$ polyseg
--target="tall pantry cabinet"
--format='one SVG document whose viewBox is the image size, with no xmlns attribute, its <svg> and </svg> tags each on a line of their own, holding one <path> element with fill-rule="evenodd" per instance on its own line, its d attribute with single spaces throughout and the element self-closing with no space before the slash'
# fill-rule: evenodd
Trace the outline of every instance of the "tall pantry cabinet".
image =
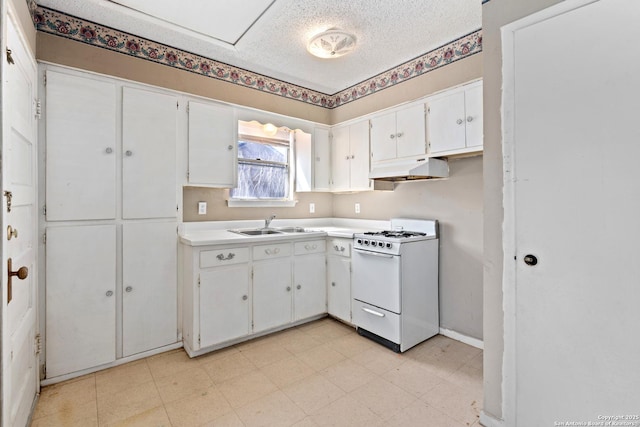
<svg viewBox="0 0 640 427">
<path fill-rule="evenodd" d="M 45 171 L 44 214 L 45 244 L 46 377 L 51 378 L 84 370 L 177 342 L 177 220 L 176 171 L 177 100 L 175 96 L 136 87 L 114 80 L 77 72 L 51 70 L 46 70 L 45 103 Z"/>
</svg>

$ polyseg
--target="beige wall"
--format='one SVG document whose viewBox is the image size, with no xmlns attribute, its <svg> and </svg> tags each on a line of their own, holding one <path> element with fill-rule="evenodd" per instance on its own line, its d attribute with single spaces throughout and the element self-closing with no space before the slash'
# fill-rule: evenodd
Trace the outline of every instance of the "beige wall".
<svg viewBox="0 0 640 427">
<path fill-rule="evenodd" d="M 502 366 L 503 344 L 502 275 L 503 263 L 502 240 L 502 223 L 503 219 L 502 198 L 503 179 L 501 121 L 500 109 L 501 105 L 502 63 L 500 27 L 559 2 L 561 0 L 492 0 L 483 5 L 483 49 L 484 87 L 484 279 L 484 381 L 484 413 L 498 419 L 502 419 Z"/>
<path fill-rule="evenodd" d="M 440 319 L 442 328 L 449 329 L 477 339 L 483 339 L 482 322 L 482 257 L 483 237 L 482 233 L 483 211 L 482 156 L 450 161 L 450 178 L 443 180 L 409 182 L 398 184 L 393 192 L 372 192 L 338 195 L 334 196 L 334 216 L 342 217 L 386 220 L 393 217 L 428 218 L 438 219 L 440 223 Z M 354 203 L 361 203 L 361 215 L 354 214 Z"/>
<path fill-rule="evenodd" d="M 302 102 L 273 95 L 253 89 L 192 73 L 138 58 L 45 33 L 39 32 L 37 36 L 37 56 L 39 60 L 104 74 L 218 100 L 321 123 L 330 123 L 330 110 Z"/>
<path fill-rule="evenodd" d="M 331 124 L 336 124 L 409 101 L 418 99 L 457 85 L 482 77 L 482 52 L 437 69 L 358 100 L 333 109 L 331 115 Z"/>
</svg>

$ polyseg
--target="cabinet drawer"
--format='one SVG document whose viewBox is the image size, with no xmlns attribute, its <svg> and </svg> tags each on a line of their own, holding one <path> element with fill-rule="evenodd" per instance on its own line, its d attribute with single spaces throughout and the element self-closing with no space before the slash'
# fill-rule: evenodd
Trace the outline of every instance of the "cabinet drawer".
<svg viewBox="0 0 640 427">
<path fill-rule="evenodd" d="M 281 257 L 289 256 L 291 253 L 291 243 L 276 243 L 278 244 L 265 245 L 261 245 L 253 247 L 253 260 L 260 260 Z"/>
<path fill-rule="evenodd" d="M 330 239 L 329 242 L 328 254 L 333 255 L 345 257 L 351 257 L 351 251 L 352 241 L 349 239 Z"/>
<path fill-rule="evenodd" d="M 396 343 L 400 343 L 400 316 L 396 314 L 362 302 L 354 299 L 353 301 L 352 312 L 353 323 L 359 327 Z"/>
<path fill-rule="evenodd" d="M 248 262 L 249 258 L 249 247 L 242 247 L 240 248 L 230 248 L 205 251 L 200 251 L 200 268 L 207 268 Z"/>
<path fill-rule="evenodd" d="M 324 253 L 326 249 L 326 239 L 321 239 L 323 240 L 318 240 L 298 242 L 295 243 L 294 252 L 295 255 L 300 255 L 314 253 Z"/>
</svg>

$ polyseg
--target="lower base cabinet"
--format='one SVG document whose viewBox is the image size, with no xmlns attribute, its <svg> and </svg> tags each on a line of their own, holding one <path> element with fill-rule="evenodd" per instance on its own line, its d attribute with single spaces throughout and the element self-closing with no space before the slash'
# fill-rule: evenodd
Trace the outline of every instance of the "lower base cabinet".
<svg viewBox="0 0 640 427">
<path fill-rule="evenodd" d="M 183 333 L 185 348 L 190 356 L 196 356 L 210 350 L 228 345 L 267 331 L 281 329 L 292 323 L 320 316 L 327 312 L 326 299 L 326 247 L 324 238 L 310 241 L 295 241 L 247 246 L 216 246 L 194 247 L 185 244 L 181 245 L 184 298 L 183 323 Z"/>
<path fill-rule="evenodd" d="M 327 281 L 328 313 L 332 316 L 352 324 L 351 305 L 351 239 L 332 239 L 329 243 L 327 262 Z"/>
<path fill-rule="evenodd" d="M 46 262 L 46 377 L 51 378 L 96 367 L 135 354 L 172 344 L 177 342 L 177 230 L 175 221 L 161 222 L 136 222 L 122 224 L 55 226 L 46 228 Z M 119 240 L 122 245 L 122 279 L 118 276 Z M 117 330 L 118 312 L 122 312 L 122 330 Z M 117 342 L 121 342 L 122 351 L 118 352 Z"/>
</svg>

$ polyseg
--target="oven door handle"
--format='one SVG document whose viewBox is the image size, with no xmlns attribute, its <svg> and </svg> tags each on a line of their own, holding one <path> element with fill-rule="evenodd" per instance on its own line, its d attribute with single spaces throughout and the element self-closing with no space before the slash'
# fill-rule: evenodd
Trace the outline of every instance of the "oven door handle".
<svg viewBox="0 0 640 427">
<path fill-rule="evenodd" d="M 363 250 L 356 248 L 353 249 L 353 250 L 364 255 L 376 256 L 379 257 L 388 258 L 392 258 L 396 255 L 391 255 L 379 253 Z"/>
<path fill-rule="evenodd" d="M 367 313 L 380 317 L 385 317 L 385 315 L 386 314 L 382 313 L 363 307 L 361 307 L 362 310 Z"/>
</svg>

